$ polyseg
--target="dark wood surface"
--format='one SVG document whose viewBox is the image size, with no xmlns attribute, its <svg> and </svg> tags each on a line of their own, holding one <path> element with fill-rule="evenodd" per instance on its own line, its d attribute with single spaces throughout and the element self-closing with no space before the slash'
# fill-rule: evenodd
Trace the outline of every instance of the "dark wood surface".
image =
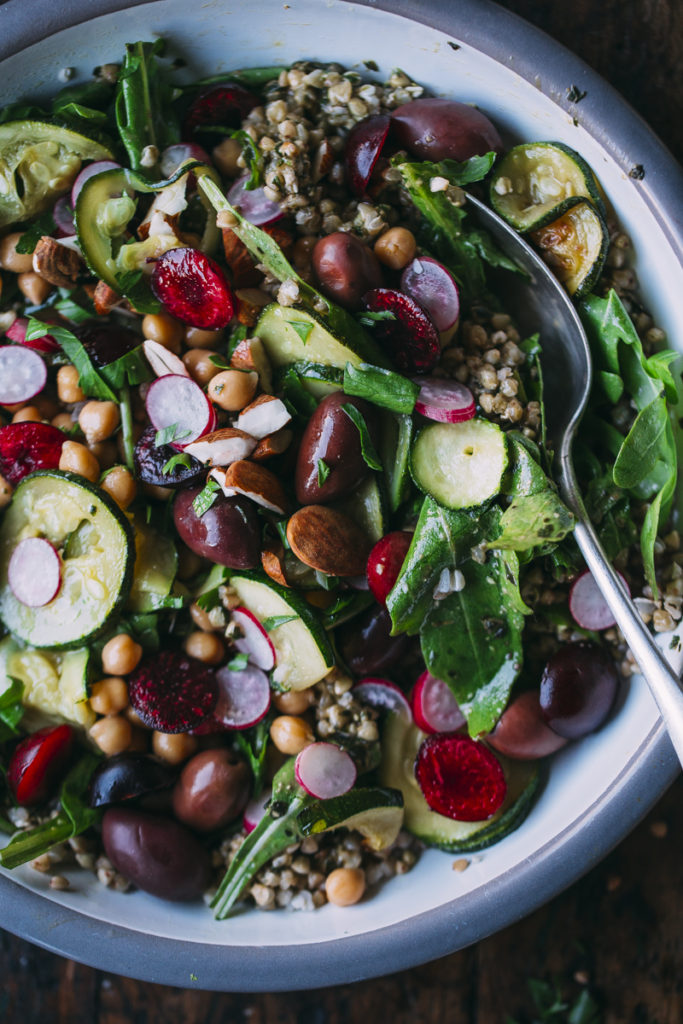
<svg viewBox="0 0 683 1024">
<path fill-rule="evenodd" d="M 44 952 L 6 933 L 0 933 L 0 1020 L 6 1024 L 146 1024 L 165 1020 L 177 1024 L 358 1024 L 381 1019 L 397 1024 L 505 1024 L 509 1015 L 521 1023 L 534 1021 L 534 1008 L 528 987 L 529 980 L 556 984 L 570 1004 L 586 989 L 598 1004 L 604 1024 L 679 1024 L 683 1019 L 683 884 L 680 858 L 683 848 L 682 783 L 680 779 L 636 831 L 598 867 L 565 893 L 527 919 L 469 949 L 424 966 L 373 981 L 306 993 L 259 995 L 211 994 L 144 984 L 87 968 Z M 612 83 L 651 125 L 680 161 L 683 157 L 683 4 L 678 0 L 573 0 L 572 5 L 549 0 L 509 0 L 502 4 L 558 39 Z M 566 1013 L 551 1020 L 565 1021 Z"/>
</svg>

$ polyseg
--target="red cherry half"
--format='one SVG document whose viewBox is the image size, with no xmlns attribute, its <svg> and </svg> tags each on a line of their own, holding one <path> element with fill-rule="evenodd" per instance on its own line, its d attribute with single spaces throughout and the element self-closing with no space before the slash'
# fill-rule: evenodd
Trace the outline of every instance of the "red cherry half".
<svg viewBox="0 0 683 1024">
<path fill-rule="evenodd" d="M 381 604 L 385 604 L 387 596 L 393 587 L 399 574 L 414 535 L 407 531 L 396 531 L 385 535 L 373 547 L 368 558 L 367 569 L 367 577 L 369 586 L 376 600 Z"/>
<path fill-rule="evenodd" d="M 7 780 L 11 791 L 19 805 L 30 806 L 42 803 L 55 792 L 63 777 L 70 761 L 74 745 L 74 732 L 71 726 L 64 724 L 54 727 L 48 727 L 38 731 L 27 737 L 18 744 L 10 758 L 7 774 Z"/>
<path fill-rule="evenodd" d="M 199 250 L 188 247 L 178 247 L 167 251 L 156 262 L 151 279 L 151 287 L 154 294 L 174 317 L 195 328 L 207 330 L 218 330 L 227 326 L 236 311 L 236 302 L 229 284 L 221 268 L 211 259 Z"/>
<path fill-rule="evenodd" d="M 426 738 L 419 748 L 415 764 L 415 776 L 426 801 L 432 810 L 454 820 L 469 821 L 479 821 L 488 819 L 499 809 L 505 798 L 507 787 L 502 767 L 492 752 L 481 743 L 461 735 L 449 733 L 437 733 Z"/>
</svg>

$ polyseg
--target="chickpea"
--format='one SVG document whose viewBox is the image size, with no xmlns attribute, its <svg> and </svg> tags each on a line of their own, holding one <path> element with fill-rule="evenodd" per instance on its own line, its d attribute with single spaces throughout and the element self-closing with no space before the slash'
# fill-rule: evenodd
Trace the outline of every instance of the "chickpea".
<svg viewBox="0 0 683 1024">
<path fill-rule="evenodd" d="M 415 257 L 416 249 L 416 240 L 411 231 L 402 227 L 393 227 L 379 236 L 374 246 L 374 252 L 380 262 L 391 269 L 397 270 L 402 269 Z"/>
<path fill-rule="evenodd" d="M 137 643 L 127 633 L 121 633 L 111 638 L 104 646 L 101 653 L 102 667 L 106 674 L 117 676 L 124 676 L 132 672 L 137 666 L 141 660 L 143 651 L 141 646 Z"/>
<path fill-rule="evenodd" d="M 16 246 L 23 232 L 14 232 L 0 239 L 0 268 L 19 274 L 29 272 L 33 270 L 32 254 L 21 254 L 16 252 Z"/>
<path fill-rule="evenodd" d="M 183 355 L 182 360 L 193 380 L 201 386 L 206 386 L 217 373 L 217 369 L 210 359 L 210 353 L 203 349 L 194 348 L 188 351 Z"/>
<path fill-rule="evenodd" d="M 17 283 L 20 290 L 27 300 L 34 305 L 41 305 L 47 298 L 53 289 L 53 285 L 34 272 L 32 271 L 18 274 Z"/>
<path fill-rule="evenodd" d="M 348 906 L 357 903 L 364 894 L 366 882 L 363 870 L 359 868 L 337 868 L 328 875 L 325 882 L 325 890 L 329 902 L 338 906 Z"/>
<path fill-rule="evenodd" d="M 197 627 L 204 632 L 212 632 L 214 629 L 208 612 L 203 609 L 194 601 L 190 607 L 190 616 Z"/>
<path fill-rule="evenodd" d="M 142 326 L 143 338 L 153 340 L 175 354 L 179 355 L 181 346 L 185 333 L 185 329 L 183 325 L 168 314 L 161 313 L 157 314 L 148 314 L 143 317 Z"/>
<path fill-rule="evenodd" d="M 171 764 L 179 764 L 186 760 L 198 750 L 198 738 L 186 733 L 170 734 L 154 731 L 152 735 L 152 751 L 161 759 Z"/>
<path fill-rule="evenodd" d="M 127 683 L 121 677 L 111 676 L 102 679 L 92 685 L 90 699 L 90 707 L 98 714 L 106 716 L 119 713 L 127 708 L 129 700 Z"/>
<path fill-rule="evenodd" d="M 85 395 L 79 384 L 79 375 L 75 366 L 71 365 L 60 366 L 57 375 L 57 393 L 60 401 L 66 404 L 70 404 L 81 402 L 85 399 Z"/>
<path fill-rule="evenodd" d="M 12 423 L 29 422 L 40 422 L 42 418 L 41 414 L 37 407 L 33 405 L 26 405 L 15 413 L 12 418 Z"/>
<path fill-rule="evenodd" d="M 242 148 L 238 140 L 228 137 L 218 144 L 212 151 L 212 159 L 220 174 L 229 178 L 235 178 L 242 171 L 237 162 L 242 152 Z"/>
<path fill-rule="evenodd" d="M 126 509 L 136 497 L 137 487 L 134 477 L 125 466 L 114 465 L 101 482 L 101 487 L 122 509 Z"/>
<path fill-rule="evenodd" d="M 89 730 L 89 734 L 97 745 L 106 755 L 110 756 L 126 751 L 132 739 L 132 726 L 125 718 L 119 715 L 113 715 L 98 720 Z"/>
<path fill-rule="evenodd" d="M 88 443 L 92 444 L 103 441 L 112 436 L 119 424 L 120 418 L 118 404 L 112 401 L 88 401 L 79 412 L 78 421 Z"/>
<path fill-rule="evenodd" d="M 272 699 L 275 707 L 286 715 L 301 715 L 310 707 L 313 696 L 309 688 L 298 691 L 291 691 L 275 694 Z"/>
<path fill-rule="evenodd" d="M 71 430 L 74 424 L 71 414 L 67 413 L 60 413 L 51 419 L 51 425 L 66 432 Z"/>
<path fill-rule="evenodd" d="M 97 482 L 100 475 L 100 465 L 94 454 L 84 445 L 67 439 L 62 446 L 59 464 L 59 469 L 76 473 L 93 482 Z"/>
<path fill-rule="evenodd" d="M 208 384 L 208 397 L 221 408 L 227 411 L 239 411 L 249 404 L 255 395 L 258 384 L 258 375 L 255 371 L 223 370 L 215 375 Z"/>
<path fill-rule="evenodd" d="M 184 647 L 187 654 L 207 664 L 216 665 L 223 659 L 225 652 L 223 641 L 217 633 L 205 632 L 200 630 L 192 633 L 186 637 Z"/>
<path fill-rule="evenodd" d="M 185 331 L 185 343 L 189 349 L 215 349 L 223 339 L 225 334 L 224 330 L 206 330 L 194 327 L 187 327 Z"/>
<path fill-rule="evenodd" d="M 307 746 L 314 742 L 314 735 L 308 723 L 301 717 L 289 715 L 283 715 L 275 718 L 272 722 L 270 728 L 270 735 L 274 745 L 280 752 L 290 755 L 297 754 Z"/>
<path fill-rule="evenodd" d="M 0 508 L 6 507 L 10 503 L 13 493 L 13 486 L 0 474 Z"/>
</svg>

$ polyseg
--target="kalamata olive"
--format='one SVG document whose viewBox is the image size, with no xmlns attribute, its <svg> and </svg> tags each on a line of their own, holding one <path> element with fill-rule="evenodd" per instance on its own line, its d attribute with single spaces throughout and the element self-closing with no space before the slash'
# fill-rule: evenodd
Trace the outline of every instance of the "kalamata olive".
<svg viewBox="0 0 683 1024">
<path fill-rule="evenodd" d="M 531 760 L 547 756 L 559 750 L 567 743 L 567 739 L 554 732 L 546 723 L 543 718 L 537 691 L 526 691 L 514 699 L 503 713 L 494 730 L 486 738 L 487 743 L 497 751 L 506 756 L 517 760 Z"/>
<path fill-rule="evenodd" d="M 170 787 L 176 780 L 177 772 L 171 765 L 139 752 L 125 752 L 108 758 L 101 763 L 92 775 L 90 786 L 90 807 L 103 807 L 137 798 L 149 793 Z"/>
<path fill-rule="evenodd" d="M 141 344 L 141 337 L 129 328 L 118 324 L 95 320 L 88 320 L 72 329 L 86 350 L 93 364 L 97 367 L 105 366 L 131 351 Z"/>
<path fill-rule="evenodd" d="M 186 453 L 185 460 L 190 465 L 176 464 L 166 474 L 162 471 L 171 458 L 180 453 L 170 444 L 157 446 L 155 442 L 157 430 L 151 425 L 145 429 L 136 444 L 134 451 L 134 467 L 136 477 L 144 483 L 156 486 L 176 488 L 197 483 L 205 476 L 205 466 L 192 456 Z"/>
<path fill-rule="evenodd" d="M 540 704 L 544 719 L 554 732 L 569 739 L 577 739 L 599 728 L 607 717 L 616 697 L 618 685 L 618 676 L 614 662 L 606 650 L 594 644 L 584 643 L 576 643 L 563 646 L 549 659 L 542 676 L 540 688 Z"/>
<path fill-rule="evenodd" d="M 382 268 L 372 249 L 362 243 L 356 236 L 346 232 L 334 232 L 320 239 L 315 245 L 312 255 L 312 263 L 321 291 L 331 299 L 347 309 L 356 310 L 360 308 L 362 296 L 368 291 L 382 286 Z"/>
<path fill-rule="evenodd" d="M 343 629 L 340 641 L 343 658 L 353 673 L 360 676 L 368 676 L 381 675 L 402 659 L 407 652 L 410 642 L 409 637 L 404 634 L 390 636 L 391 618 L 385 607 L 372 607 L 362 616 L 354 619 Z"/>
<path fill-rule="evenodd" d="M 243 811 L 249 799 L 251 786 L 251 772 L 245 761 L 237 754 L 228 748 L 206 750 L 195 755 L 186 763 L 176 784 L 173 795 L 173 811 L 180 821 L 199 832 L 207 832 L 223 827 L 238 817 Z"/>
<path fill-rule="evenodd" d="M 260 562 L 260 525 L 255 505 L 247 499 L 227 498 L 220 494 L 208 510 L 200 517 L 193 507 L 193 501 L 202 488 L 193 487 L 179 491 L 175 498 L 173 510 L 175 527 L 184 543 L 195 553 L 227 567 L 239 569 L 255 568 Z"/>
<path fill-rule="evenodd" d="M 502 141 L 496 128 L 480 110 L 468 104 L 449 99 L 428 97 L 412 101 L 392 111 L 392 133 L 398 144 L 421 159 L 435 161 L 449 158 L 459 161 L 464 161 L 476 155 L 482 155 L 492 150 L 498 152 L 502 151 Z"/>
<path fill-rule="evenodd" d="M 192 832 L 174 820 L 132 809 L 110 808 L 105 812 L 102 822 L 102 838 L 105 852 L 115 869 L 144 891 L 168 900 L 185 901 L 199 898 L 205 890 L 210 880 L 211 871 L 209 854 Z"/>
<path fill-rule="evenodd" d="M 372 407 L 364 401 L 338 391 L 330 394 L 322 400 L 308 422 L 298 450 L 295 478 L 296 498 L 302 504 L 318 504 L 331 501 L 352 491 L 367 476 L 368 468 L 362 456 L 359 430 L 344 410 L 344 406 L 352 405 L 362 414 L 371 433 L 376 422 Z M 329 472 L 324 478 L 320 471 L 321 460 Z"/>
</svg>

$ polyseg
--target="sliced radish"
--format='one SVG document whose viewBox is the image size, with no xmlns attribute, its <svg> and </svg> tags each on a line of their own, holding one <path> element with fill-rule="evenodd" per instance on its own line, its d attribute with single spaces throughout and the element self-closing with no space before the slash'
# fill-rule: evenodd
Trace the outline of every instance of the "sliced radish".
<svg viewBox="0 0 683 1024">
<path fill-rule="evenodd" d="M 586 569 L 572 584 L 569 595 L 569 610 L 576 623 L 582 628 L 594 631 L 599 631 L 607 629 L 615 625 L 615 620 L 590 571 Z M 626 591 L 630 594 L 629 586 L 621 573 L 617 573 L 625 587 Z"/>
<path fill-rule="evenodd" d="M 257 798 L 253 798 L 247 805 L 243 814 L 243 827 L 247 833 L 253 831 L 264 816 L 266 812 L 266 806 L 272 798 L 272 790 L 268 788 L 261 792 Z"/>
<path fill-rule="evenodd" d="M 454 732 L 462 727 L 466 721 L 448 685 L 426 671 L 417 679 L 410 696 L 410 704 L 415 724 L 424 732 L 430 734 L 444 732 Z"/>
<path fill-rule="evenodd" d="M 9 405 L 25 402 L 39 393 L 45 385 L 47 378 L 47 370 L 45 362 L 38 353 L 30 348 L 20 345 L 0 346 L 0 404 Z"/>
<path fill-rule="evenodd" d="M 53 352 L 58 351 L 61 347 L 54 337 L 48 334 L 33 340 L 26 340 L 26 333 L 29 323 L 28 318 L 22 317 L 17 317 L 6 332 L 6 337 L 15 343 L 40 352 Z"/>
<path fill-rule="evenodd" d="M 205 164 L 211 164 L 210 157 L 202 147 L 194 143 L 178 143 L 167 147 L 163 152 L 160 159 L 160 168 L 163 176 L 167 178 L 171 176 L 183 163 L 189 160 L 199 161 Z"/>
<path fill-rule="evenodd" d="M 316 799 L 329 799 L 342 795 L 350 790 L 355 783 L 357 775 L 356 765 L 350 755 L 335 744 L 324 742 L 316 742 L 307 746 L 297 755 L 295 763 L 295 777 L 300 786 Z"/>
<path fill-rule="evenodd" d="M 215 422 L 215 413 L 211 403 L 201 387 L 188 377 L 178 374 L 169 374 L 158 378 L 150 385 L 146 398 L 146 409 L 152 423 L 157 430 L 162 430 L 175 424 L 177 428 L 173 443 L 179 447 L 184 447 L 212 430 Z"/>
<path fill-rule="evenodd" d="M 429 419 L 440 422 L 448 422 L 452 423 L 461 422 L 473 418 L 476 410 L 474 398 L 471 391 L 458 381 L 438 378 L 417 378 L 415 382 L 420 385 L 420 391 L 415 402 L 415 411 Z"/>
<path fill-rule="evenodd" d="M 145 339 L 143 343 L 143 350 L 152 370 L 157 377 L 169 375 L 177 375 L 189 377 L 189 373 L 185 365 L 180 358 L 159 343 L 151 339 Z"/>
<path fill-rule="evenodd" d="M 227 198 L 230 203 L 237 208 L 246 220 L 257 226 L 269 224 L 280 219 L 283 215 L 282 210 L 278 204 L 268 199 L 263 189 L 259 187 L 249 190 L 245 187 L 250 176 L 246 175 L 236 181 L 227 193 Z"/>
<path fill-rule="evenodd" d="M 107 160 L 100 160 L 86 165 L 79 173 L 74 181 L 71 192 L 71 209 L 75 209 L 77 200 L 83 187 L 88 180 L 94 176 L 103 172 L 120 168 L 121 165 L 113 161 Z"/>
<path fill-rule="evenodd" d="M 362 680 L 353 687 L 353 693 L 364 702 L 375 708 L 392 712 L 400 715 L 409 722 L 412 716 L 409 703 L 405 696 L 398 686 L 389 679 L 369 677 Z"/>
<path fill-rule="evenodd" d="M 54 220 L 60 235 L 66 237 L 75 235 L 75 225 L 73 217 L 73 211 L 68 196 L 62 196 L 57 201 L 52 211 Z"/>
<path fill-rule="evenodd" d="M 238 627 L 243 635 L 239 638 L 232 641 L 234 646 L 238 651 L 248 654 L 250 662 L 267 673 L 274 668 L 276 660 L 276 652 L 267 632 L 259 620 L 247 609 L 243 607 L 239 607 L 232 610 L 231 615 L 232 620 Z"/>
<path fill-rule="evenodd" d="M 232 670 L 226 666 L 217 670 L 215 674 L 219 690 L 218 700 L 213 715 L 214 719 L 224 728 L 240 730 L 248 728 L 258 723 L 267 713 L 270 707 L 271 695 L 269 680 L 265 673 L 254 665 L 247 665 L 243 670 Z"/>
<path fill-rule="evenodd" d="M 21 540 L 13 552 L 8 567 L 8 583 L 15 597 L 23 604 L 29 607 L 40 607 L 49 603 L 58 594 L 61 584 L 61 562 L 58 552 L 50 542 L 42 538 L 34 537 Z"/>
<path fill-rule="evenodd" d="M 419 304 L 429 315 L 439 332 L 444 332 L 453 327 L 459 317 L 460 303 L 458 288 L 455 280 L 447 268 L 432 258 L 421 256 L 414 259 L 404 270 L 401 279 L 401 289 Z"/>
</svg>

